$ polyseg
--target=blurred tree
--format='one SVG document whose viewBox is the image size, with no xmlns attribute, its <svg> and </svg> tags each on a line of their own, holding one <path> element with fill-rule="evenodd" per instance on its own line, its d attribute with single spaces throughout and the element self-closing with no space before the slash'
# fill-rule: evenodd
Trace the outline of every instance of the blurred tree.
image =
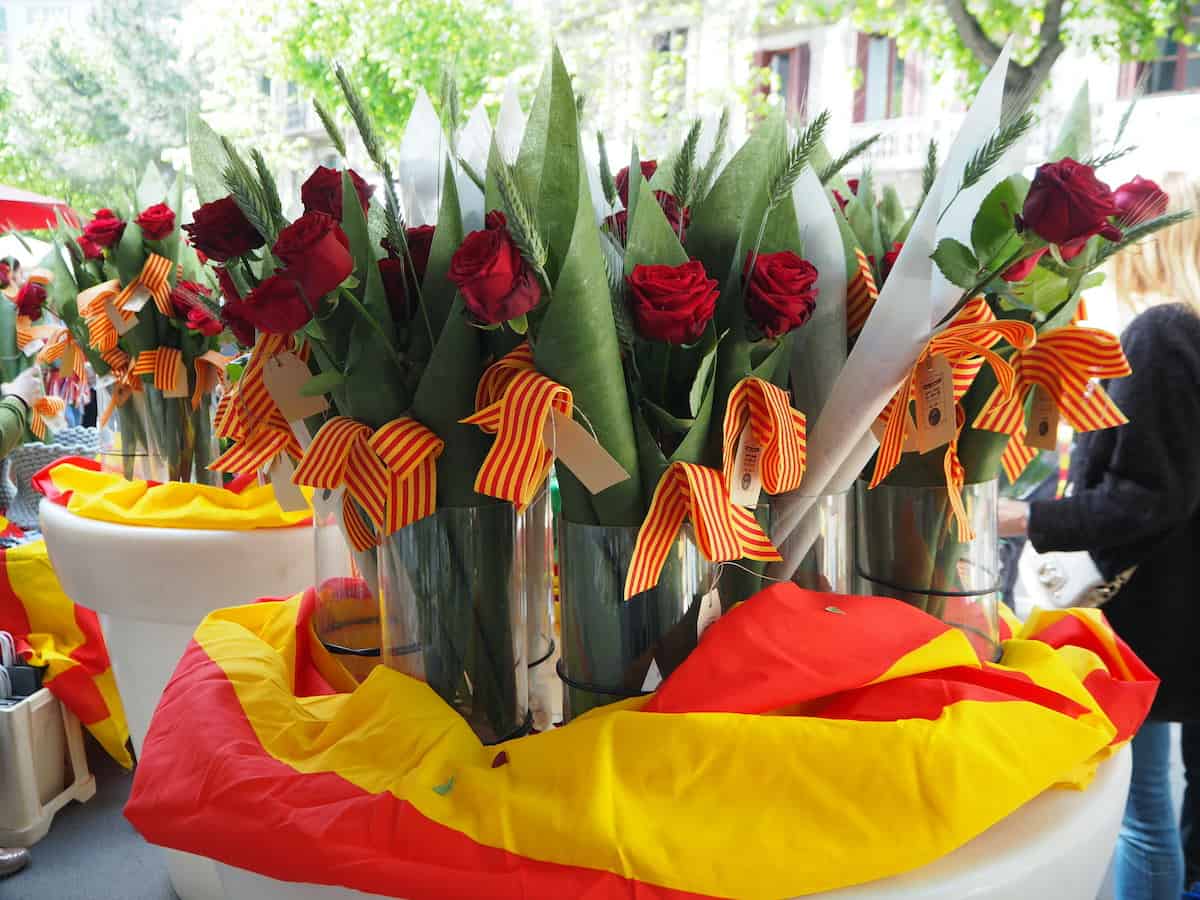
<svg viewBox="0 0 1200 900">
<path fill-rule="evenodd" d="M 464 114 L 481 98 L 493 111 L 499 104 L 506 78 L 516 70 L 528 79 L 535 77 L 543 54 L 534 24 L 508 4 L 480 0 L 440 0 L 436 3 L 396 2 L 388 0 L 279 0 L 274 19 L 284 51 L 287 74 L 313 92 L 329 110 L 345 109 L 333 71 L 334 62 L 341 63 L 361 91 L 385 141 L 397 144 L 403 132 L 417 87 L 422 87 L 437 101 L 443 68 L 451 65 L 456 76 Z"/>
<path fill-rule="evenodd" d="M 1032 98 L 1046 82 L 1054 64 L 1070 44 L 1086 47 L 1107 56 L 1116 55 L 1125 60 L 1151 59 L 1158 55 L 1160 39 L 1188 40 L 1186 22 L 1191 0 L 963 0 L 776 0 L 773 19 L 817 18 L 833 21 L 848 17 L 861 30 L 895 37 L 901 54 L 916 50 L 926 53 L 963 77 L 964 93 L 972 93 L 997 57 L 1008 34 L 1014 38 L 1014 65 L 1010 66 L 1006 88 L 1009 97 Z"/>
</svg>

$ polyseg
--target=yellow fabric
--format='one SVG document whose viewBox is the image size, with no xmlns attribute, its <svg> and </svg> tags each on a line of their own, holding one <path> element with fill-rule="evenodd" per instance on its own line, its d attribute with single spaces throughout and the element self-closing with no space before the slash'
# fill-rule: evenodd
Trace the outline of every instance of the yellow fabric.
<svg viewBox="0 0 1200 900">
<path fill-rule="evenodd" d="M 95 471 L 64 463 L 51 470 L 50 476 L 58 490 L 73 492 L 66 507 L 69 511 L 81 517 L 124 525 L 207 530 L 249 530 L 293 526 L 310 519 L 311 509 L 287 513 L 280 507 L 270 485 L 251 486 L 238 493 L 221 488 L 188 483 L 172 482 L 152 486 L 143 481 L 127 481 L 120 474 Z"/>
<path fill-rule="evenodd" d="M 539 860 L 605 870 L 674 889 L 735 898 L 791 897 L 884 877 L 921 866 L 949 852 L 1104 752 L 1116 729 L 1103 717 L 1070 718 L 1030 702 L 958 701 L 934 719 L 867 722 L 788 715 L 759 716 L 718 713 L 654 714 L 640 712 L 642 698 L 597 709 L 564 728 L 505 743 L 508 764 L 492 768 L 498 749 L 482 747 L 466 724 L 424 684 L 380 666 L 350 694 L 297 699 L 293 693 L 298 599 L 215 611 L 199 627 L 195 640 L 225 674 L 266 753 L 302 773 L 334 772 L 367 792 L 391 791 L 428 817 L 483 844 Z M 1020 647 L 1004 663 L 1073 690 L 1071 664 L 1040 658 Z M 942 650 L 921 655 L 927 671 L 959 663 L 955 641 L 936 642 Z M 761 866 L 755 860 L 783 858 L 789 866 Z"/>
</svg>

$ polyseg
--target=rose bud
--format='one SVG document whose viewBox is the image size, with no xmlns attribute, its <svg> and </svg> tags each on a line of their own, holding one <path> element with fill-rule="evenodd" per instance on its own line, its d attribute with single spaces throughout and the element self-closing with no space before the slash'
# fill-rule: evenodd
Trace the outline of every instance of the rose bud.
<svg viewBox="0 0 1200 900">
<path fill-rule="evenodd" d="M 342 171 L 319 165 L 301 187 L 301 200 L 306 212 L 321 212 L 331 216 L 340 223 L 343 215 L 342 190 L 343 186 Z M 364 214 L 367 212 L 370 198 L 374 189 L 353 170 L 347 170 L 360 201 Z"/>
<path fill-rule="evenodd" d="M 286 266 L 285 274 L 298 282 L 305 295 L 314 306 L 321 298 L 335 290 L 354 271 L 354 260 L 348 248 L 348 240 L 334 218 L 321 212 L 308 212 L 281 231 L 272 251 Z"/>
<path fill-rule="evenodd" d="M 126 223 L 115 215 L 110 209 L 104 208 L 97 211 L 93 219 L 85 227 L 82 236 L 96 246 L 102 248 L 110 247 L 119 241 L 124 231 Z"/>
<path fill-rule="evenodd" d="M 844 197 L 837 189 L 833 189 L 832 193 L 835 200 L 838 204 L 840 209 L 844 212 L 846 207 L 849 202 L 849 198 Z"/>
<path fill-rule="evenodd" d="M 624 206 L 628 209 L 629 177 L 629 167 L 625 166 L 617 173 L 614 180 L 618 195 Z M 657 169 L 657 160 L 644 160 L 639 163 L 643 178 L 648 181 L 652 178 Z"/>
<path fill-rule="evenodd" d="M 241 303 L 237 313 L 242 316 L 257 330 L 273 334 L 290 334 L 304 327 L 312 318 L 312 308 L 302 293 L 300 284 L 285 272 L 273 275 L 261 282 Z"/>
<path fill-rule="evenodd" d="M 26 282 L 20 289 L 15 302 L 18 314 L 32 320 L 36 320 L 41 317 L 43 306 L 47 298 L 47 293 L 43 284 L 37 281 L 30 281 Z"/>
<path fill-rule="evenodd" d="M 860 183 L 860 179 L 856 178 L 847 179 L 847 184 L 853 195 L 857 196 Z"/>
<path fill-rule="evenodd" d="M 141 227 L 145 239 L 158 241 L 162 240 L 170 235 L 174 229 L 175 221 L 175 213 L 164 202 L 150 206 L 133 220 Z"/>
<path fill-rule="evenodd" d="M 216 201 L 202 205 L 194 214 L 193 222 L 184 225 L 183 230 L 187 232 L 192 246 L 210 260 L 225 262 L 232 258 L 242 256 L 264 245 L 265 240 L 250 223 L 230 195 Z"/>
<path fill-rule="evenodd" d="M 1165 214 L 1167 210 L 1169 199 L 1167 194 L 1153 181 L 1136 176 L 1131 181 L 1118 187 L 1113 193 L 1114 201 L 1117 208 L 1121 225 L 1128 227 Z"/>
<path fill-rule="evenodd" d="M 1097 179 L 1092 168 L 1068 157 L 1056 163 L 1048 163 L 1039 167 L 1025 200 L 1018 222 L 1020 228 L 1031 230 L 1049 243 L 1061 245 L 1099 234 L 1110 240 L 1120 240 L 1121 233 L 1108 219 L 1119 212 L 1108 187 Z"/>
<path fill-rule="evenodd" d="M 508 231 L 506 218 L 501 211 L 490 211 L 485 218 L 485 229 L 469 233 L 452 258 L 448 277 L 459 289 L 468 312 L 478 321 L 489 325 L 501 323 L 524 314 L 536 307 L 541 297 L 541 288 L 536 276 L 524 259 Z"/>
<path fill-rule="evenodd" d="M 377 263 L 394 322 L 404 322 L 411 318 L 413 307 L 412 302 L 417 295 L 417 286 L 423 282 L 435 231 L 434 225 L 424 225 L 405 229 L 408 254 L 412 261 L 413 271 L 412 277 L 406 277 L 407 265 L 402 253 L 397 250 L 387 238 L 382 239 L 381 245 L 388 254 Z"/>
<path fill-rule="evenodd" d="M 767 338 L 776 338 L 802 326 L 811 316 L 815 308 L 818 271 L 812 264 L 790 250 L 774 253 L 761 253 L 754 261 L 754 269 L 750 270 L 752 254 L 748 254 L 743 271 L 743 278 L 747 279 L 745 307 L 748 316 Z"/>
<path fill-rule="evenodd" d="M 884 254 L 880 271 L 881 273 L 881 282 L 879 286 L 882 287 L 882 283 L 887 279 L 903 247 L 903 242 L 894 242 L 891 249 Z"/>
<path fill-rule="evenodd" d="M 1030 256 L 1013 264 L 1000 275 L 1003 280 L 1009 282 L 1021 282 L 1028 278 L 1036 267 L 1043 256 L 1047 253 L 1049 248 L 1042 248 Z"/>
<path fill-rule="evenodd" d="M 626 279 L 630 292 L 632 313 L 638 333 L 644 338 L 678 345 L 693 343 L 700 338 L 714 313 L 719 292 L 716 280 L 709 278 L 702 263 L 696 259 L 677 266 L 661 265 L 637 265 Z"/>
</svg>

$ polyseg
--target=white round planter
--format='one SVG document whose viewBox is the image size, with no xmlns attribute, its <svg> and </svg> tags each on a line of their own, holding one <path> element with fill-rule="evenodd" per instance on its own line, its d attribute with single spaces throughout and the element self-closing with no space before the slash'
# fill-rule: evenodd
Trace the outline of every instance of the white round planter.
<svg viewBox="0 0 1200 900">
<path fill-rule="evenodd" d="M 98 612 L 136 753 L 140 754 L 149 724 L 161 694 L 200 621 L 215 608 L 246 603 L 267 596 L 289 596 L 311 586 L 314 575 L 312 526 L 243 531 L 172 529 L 120 525 L 83 518 L 52 502 L 42 501 L 39 518 L 52 564 L 67 597 Z M 172 884 L 181 900 L 225 900 L 213 863 L 200 857 L 167 850 L 168 868 Z"/>
<path fill-rule="evenodd" d="M 1087 791 L 1048 790 L 958 850 L 919 870 L 862 885 L 808 896 L 803 900 L 1029 900 L 1048 897 L 1057 900 L 1094 900 L 1102 884 L 1115 844 L 1126 802 L 1131 768 L 1131 754 L 1128 747 L 1101 765 L 1096 779 Z M 344 888 L 285 882 L 219 863 L 217 867 L 228 900 L 385 900 L 381 897 Z"/>
</svg>

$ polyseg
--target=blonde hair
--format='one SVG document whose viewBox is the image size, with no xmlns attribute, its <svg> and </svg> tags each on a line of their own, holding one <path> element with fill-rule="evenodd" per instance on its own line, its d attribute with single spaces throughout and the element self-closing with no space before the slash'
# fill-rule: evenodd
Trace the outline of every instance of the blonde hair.
<svg viewBox="0 0 1200 900">
<path fill-rule="evenodd" d="M 1128 314 L 1135 315 L 1149 306 L 1163 302 L 1184 302 L 1200 315 L 1200 218 L 1194 217 L 1163 230 L 1117 254 L 1113 261 L 1114 285 L 1118 302 Z M 1190 180 L 1181 174 L 1167 175 L 1161 185 L 1170 198 L 1169 212 L 1193 210 L 1200 217 L 1200 181 Z"/>
</svg>

